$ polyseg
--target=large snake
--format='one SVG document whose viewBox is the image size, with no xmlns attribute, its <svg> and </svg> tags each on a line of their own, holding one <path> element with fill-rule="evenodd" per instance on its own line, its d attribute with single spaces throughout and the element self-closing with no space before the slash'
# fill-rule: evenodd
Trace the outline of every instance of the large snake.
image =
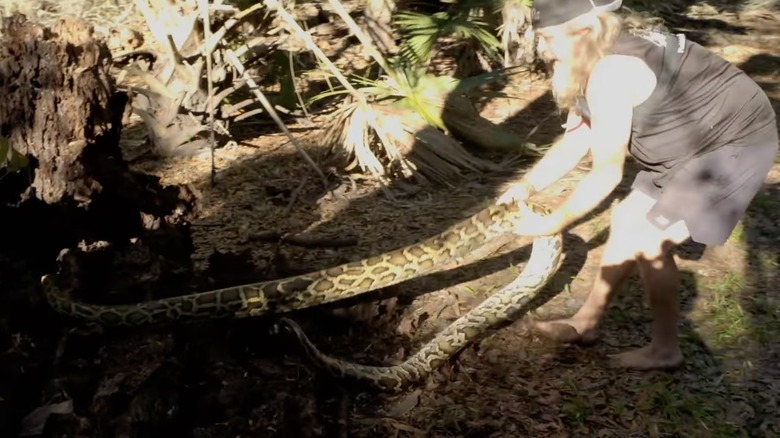
<svg viewBox="0 0 780 438">
<path fill-rule="evenodd" d="M 400 364 L 392 366 L 374 366 L 357 364 L 334 358 L 324 354 L 310 341 L 299 325 L 289 318 L 281 318 L 277 327 L 289 330 L 296 336 L 310 359 L 320 367 L 339 377 L 348 377 L 388 392 L 401 392 L 411 385 L 420 381 L 458 352 L 490 329 L 519 317 L 518 313 L 541 289 L 558 269 L 562 260 L 562 239 L 561 234 L 549 237 L 541 237 L 534 240 L 530 259 L 520 275 L 513 281 L 451 324 L 423 346 L 419 351 Z"/>
<path fill-rule="evenodd" d="M 202 319 L 239 318 L 284 313 L 342 300 L 383 288 L 436 271 L 444 264 L 464 257 L 490 240 L 501 235 L 516 232 L 524 211 L 517 203 L 490 205 L 471 217 L 452 226 L 445 231 L 421 242 L 365 259 L 310 273 L 282 279 L 267 281 L 131 304 L 109 305 L 91 304 L 72 300 L 69 292 L 58 287 L 56 275 L 44 275 L 41 280 L 46 300 L 56 312 L 99 325 L 136 327 L 171 322 Z M 454 323 L 405 363 L 396 367 L 374 368 L 355 365 L 329 358 L 318 351 L 295 323 L 283 318 L 282 323 L 296 334 L 310 356 L 326 367 L 342 375 L 351 375 L 373 383 L 386 390 L 399 390 L 403 383 L 418 380 L 464 346 L 484 329 L 506 319 L 535 292 L 539 290 L 556 271 L 561 257 L 561 236 L 538 237 L 534 240 L 531 259 L 521 275 L 511 284 Z"/>
</svg>

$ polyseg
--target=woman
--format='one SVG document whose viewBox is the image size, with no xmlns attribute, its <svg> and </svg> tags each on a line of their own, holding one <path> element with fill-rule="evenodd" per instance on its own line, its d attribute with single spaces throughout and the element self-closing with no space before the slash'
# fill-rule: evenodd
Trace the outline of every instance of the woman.
<svg viewBox="0 0 780 438">
<path fill-rule="evenodd" d="M 620 0 L 601 5 L 598 0 L 534 0 L 534 16 L 541 54 L 552 66 L 552 90 L 559 107 L 568 113 L 565 134 L 518 184 L 511 187 L 497 202 L 522 200 L 561 178 L 590 152 L 593 167 L 561 206 L 544 218 L 530 212 L 517 231 L 521 235 L 547 235 L 557 233 L 595 209 L 620 183 L 627 151 L 642 168 L 633 183 L 631 192 L 612 211 L 610 234 L 592 290 L 584 305 L 570 318 L 535 323 L 540 334 L 565 342 L 590 342 L 596 340 L 598 325 L 612 296 L 637 265 L 653 318 L 651 343 L 642 348 L 613 356 L 616 365 L 636 369 L 675 368 L 684 361 L 678 343 L 679 296 L 680 276 L 671 251 L 689 238 L 705 245 L 723 244 L 762 186 L 779 150 L 775 115 L 766 94 L 744 72 L 685 37 L 656 31 L 628 32 L 625 22 L 612 12 L 620 6 Z"/>
</svg>

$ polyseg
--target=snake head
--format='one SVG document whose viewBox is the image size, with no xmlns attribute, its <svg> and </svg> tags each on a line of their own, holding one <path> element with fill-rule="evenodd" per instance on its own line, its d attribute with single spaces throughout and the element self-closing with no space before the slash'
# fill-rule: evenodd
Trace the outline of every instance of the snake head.
<svg viewBox="0 0 780 438">
<path fill-rule="evenodd" d="M 552 209 L 541 203 L 528 200 L 522 200 L 520 201 L 515 201 L 505 204 L 501 204 L 498 206 L 505 208 L 504 212 L 513 216 L 522 215 L 524 210 L 529 210 L 540 215 L 549 215 L 552 211 Z M 501 214 L 501 210 L 499 210 L 497 214 Z"/>
<path fill-rule="evenodd" d="M 537 214 L 544 215 L 549 215 L 553 210 L 541 203 L 528 200 L 523 200 L 528 209 Z"/>
<path fill-rule="evenodd" d="M 57 285 L 57 276 L 53 274 L 45 274 L 40 278 L 40 283 L 42 288 L 45 293 L 52 293 L 58 290 Z"/>
</svg>

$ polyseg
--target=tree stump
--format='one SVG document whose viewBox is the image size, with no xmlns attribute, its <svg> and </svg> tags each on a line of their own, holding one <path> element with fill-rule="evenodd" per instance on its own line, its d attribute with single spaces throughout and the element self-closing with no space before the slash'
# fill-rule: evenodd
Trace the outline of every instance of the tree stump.
<svg viewBox="0 0 780 438">
<path fill-rule="evenodd" d="M 156 177 L 131 171 L 123 158 L 119 143 L 123 122 L 130 110 L 127 94 L 116 90 L 110 73 L 111 55 L 105 44 L 93 38 L 93 28 L 75 19 L 65 19 L 48 29 L 27 21 L 21 14 L 6 19 L 0 57 L 0 134 L 8 138 L 12 147 L 27 157 L 30 166 L 15 174 L 0 175 L 0 214 L 4 232 L 0 240 L 0 351 L 9 351 L 10 333 L 31 338 L 12 354 L 0 355 L 0 369 L 26 369 L 26 374 L 0 384 L 0 436 L 14 436 L 20 418 L 38 406 L 45 381 L 35 378 L 50 367 L 58 339 L 57 330 L 62 321 L 71 326 L 74 322 L 52 317 L 39 289 L 40 276 L 57 271 L 59 255 L 66 249 L 74 256 L 78 280 L 77 298 L 95 302 L 138 301 L 163 294 L 178 294 L 193 275 L 189 222 L 196 213 L 197 197 L 190 187 L 162 186 Z"/>
<path fill-rule="evenodd" d="M 76 19 L 63 19 L 49 30 L 27 20 L 18 14 L 7 19 L 5 40 L 0 50 L 0 92 L 5 99 L 0 106 L 0 131 L 17 151 L 27 155 L 31 162 L 30 169 L 15 176 L 28 184 L 15 194 L 22 203 L 36 199 L 49 206 L 54 206 L 72 222 L 57 230 L 72 238 L 62 242 L 72 245 L 81 240 L 91 242 L 103 240 L 113 243 L 139 236 L 143 231 L 159 228 L 162 223 L 182 225 L 194 214 L 195 198 L 192 192 L 182 187 L 161 187 L 157 178 L 131 172 L 123 159 L 119 143 L 123 120 L 130 114 L 127 94 L 115 90 L 110 74 L 111 56 L 105 44 L 93 38 L 93 28 Z M 0 189 L 8 200 L 10 187 L 23 185 L 16 181 L 0 185 Z"/>
</svg>

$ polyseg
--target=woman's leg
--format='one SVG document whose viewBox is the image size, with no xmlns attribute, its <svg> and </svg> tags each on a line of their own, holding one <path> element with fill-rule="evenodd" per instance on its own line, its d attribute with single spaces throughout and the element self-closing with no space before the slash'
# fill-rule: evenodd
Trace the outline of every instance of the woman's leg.
<svg viewBox="0 0 780 438">
<path fill-rule="evenodd" d="M 678 341 L 678 326 L 680 315 L 680 274 L 673 255 L 674 248 L 689 238 L 689 232 L 684 222 L 678 221 L 665 230 L 660 230 L 654 225 L 648 222 L 643 226 L 638 227 L 637 232 L 644 236 L 641 241 L 644 246 L 639 248 L 637 256 L 637 263 L 643 288 L 652 316 L 651 342 L 648 346 L 612 356 L 616 365 L 627 368 L 644 369 L 674 368 L 680 365 L 683 360 Z"/>
<path fill-rule="evenodd" d="M 623 242 L 633 242 L 633 256 L 637 263 L 645 292 L 653 315 L 652 340 L 649 346 L 613 356 L 617 365 L 630 368 L 645 369 L 675 367 L 683 362 L 678 343 L 679 301 L 679 272 L 673 257 L 673 249 L 689 238 L 706 245 L 715 245 L 724 243 L 762 185 L 778 151 L 777 133 L 773 132 L 756 138 L 754 146 L 727 146 L 691 161 L 670 180 L 656 203 L 656 198 L 635 189 L 622 206 L 632 197 L 637 201 L 622 212 L 613 214 L 613 230 L 597 280 L 585 305 L 572 318 L 538 323 L 537 327 L 541 333 L 566 342 L 595 339 L 596 326 L 604 313 L 610 298 L 625 278 L 613 274 L 620 271 L 612 268 L 615 254 L 626 256 L 628 248 L 622 246 Z"/>
<path fill-rule="evenodd" d="M 776 131 L 754 136 L 752 146 L 727 146 L 693 160 L 684 167 L 667 186 L 662 197 L 650 215 L 686 211 L 686 222 L 679 221 L 663 232 L 667 242 L 659 246 L 650 241 L 650 245 L 640 249 L 637 259 L 640 274 L 653 316 L 652 341 L 648 346 L 614 356 L 618 365 L 629 368 L 642 369 L 674 367 L 682 363 L 678 340 L 679 301 L 678 292 L 680 285 L 679 274 L 672 253 L 673 246 L 690 236 L 697 242 L 708 245 L 718 245 L 725 242 L 755 196 L 762 186 L 778 151 Z M 642 233 L 649 235 L 658 231 L 657 227 L 650 225 Z"/>
<path fill-rule="evenodd" d="M 599 269 L 590 293 L 582 307 L 570 318 L 539 322 L 535 324 L 537 330 L 543 335 L 562 342 L 594 342 L 598 337 L 597 328 L 615 292 L 625 283 L 633 269 L 637 250 L 636 234 L 634 230 L 637 222 L 646 214 L 656 201 L 639 191 L 633 191 L 612 210 L 610 233 L 600 263 Z"/>
</svg>

